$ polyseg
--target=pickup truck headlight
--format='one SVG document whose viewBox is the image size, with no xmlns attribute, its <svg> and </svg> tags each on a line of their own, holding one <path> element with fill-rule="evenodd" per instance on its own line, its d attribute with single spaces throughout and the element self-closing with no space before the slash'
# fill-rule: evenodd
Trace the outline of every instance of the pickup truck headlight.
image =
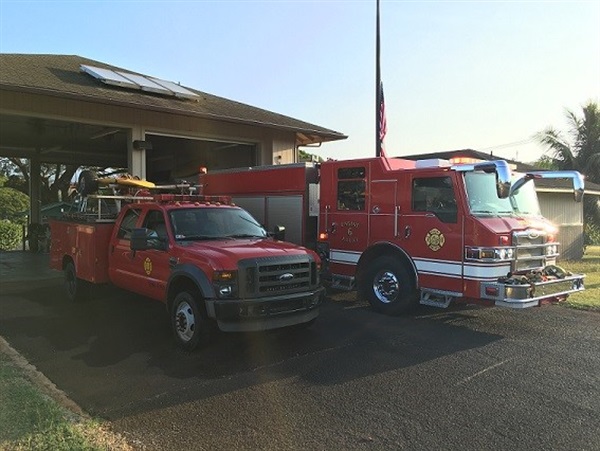
<svg viewBox="0 0 600 451">
<path fill-rule="evenodd" d="M 465 256 L 467 260 L 492 262 L 501 261 L 513 261 L 515 254 L 514 247 L 497 247 L 489 248 L 471 247 L 467 247 L 465 251 Z"/>
<path fill-rule="evenodd" d="M 237 271 L 215 271 L 213 274 L 213 283 L 216 293 L 219 298 L 229 298 L 233 297 L 237 295 L 237 284 L 238 276 Z"/>
</svg>

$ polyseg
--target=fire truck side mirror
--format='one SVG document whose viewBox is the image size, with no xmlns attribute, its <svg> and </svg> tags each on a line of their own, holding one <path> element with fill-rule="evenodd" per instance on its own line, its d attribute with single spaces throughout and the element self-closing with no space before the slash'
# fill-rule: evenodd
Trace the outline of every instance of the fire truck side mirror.
<svg viewBox="0 0 600 451">
<path fill-rule="evenodd" d="M 284 241 L 285 241 L 285 226 L 280 225 L 276 225 L 274 228 L 272 235 L 275 240 Z"/>
<path fill-rule="evenodd" d="M 496 189 L 498 198 L 502 198 L 501 199 L 509 197 L 511 188 L 511 174 L 510 169 L 506 163 L 502 161 L 503 165 L 498 162 L 496 164 Z"/>
</svg>

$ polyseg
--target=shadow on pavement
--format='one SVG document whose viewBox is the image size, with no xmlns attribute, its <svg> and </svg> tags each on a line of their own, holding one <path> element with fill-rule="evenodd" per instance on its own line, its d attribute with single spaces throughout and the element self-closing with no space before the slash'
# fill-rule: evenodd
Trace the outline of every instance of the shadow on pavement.
<svg viewBox="0 0 600 451">
<path fill-rule="evenodd" d="M 446 355 L 486 345 L 502 337 L 470 329 L 467 323 L 472 313 L 464 309 L 443 312 L 423 307 L 408 317 L 388 317 L 371 312 L 366 305 L 353 300 L 354 294 L 329 297 L 324 304 L 318 322 L 308 330 L 286 329 L 261 333 L 217 334 L 211 346 L 189 353 L 179 350 L 172 339 L 167 314 L 163 304 L 107 286 L 96 287 L 90 298 L 82 303 L 69 303 L 63 294 L 62 281 L 57 278 L 51 286 L 24 288 L 17 294 L 0 295 L 0 329 L 7 340 L 83 408 L 90 413 L 111 418 L 212 396 L 233 390 L 284 378 L 294 377 L 309 384 L 334 385 L 371 375 L 414 365 Z"/>
</svg>

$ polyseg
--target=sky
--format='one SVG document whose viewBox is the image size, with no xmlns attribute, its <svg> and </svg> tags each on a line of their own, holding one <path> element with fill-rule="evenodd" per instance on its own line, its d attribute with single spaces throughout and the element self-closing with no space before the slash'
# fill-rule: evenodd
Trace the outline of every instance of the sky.
<svg viewBox="0 0 600 451">
<path fill-rule="evenodd" d="M 321 157 L 339 159 L 375 156 L 375 0 L 180 0 L 56 1 L 0 0 L 0 53 L 12 53 L 77 55 L 154 77 L 175 81 L 192 88 L 295 118 L 348 135 L 348 139 L 305 150 Z M 582 105 L 600 100 L 600 1 L 420 1 L 380 0 L 381 71 L 386 107 L 387 133 L 384 144 L 387 155 L 398 156 L 468 148 L 526 162 L 537 160 L 546 150 L 532 137 L 549 127 L 567 132 L 566 110 L 581 114 Z"/>
</svg>

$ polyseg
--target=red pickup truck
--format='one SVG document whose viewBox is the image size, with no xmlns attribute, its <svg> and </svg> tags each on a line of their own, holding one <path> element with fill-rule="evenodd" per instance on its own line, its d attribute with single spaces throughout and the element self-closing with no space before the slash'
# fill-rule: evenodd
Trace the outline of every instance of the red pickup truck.
<svg viewBox="0 0 600 451">
<path fill-rule="evenodd" d="M 79 299 L 89 284 L 111 283 L 119 287 L 165 303 L 169 314 L 175 339 L 181 347 L 191 350 L 207 341 L 215 322 L 222 331 L 256 331 L 297 325 L 308 326 L 316 320 L 324 290 L 319 281 L 320 260 L 314 251 L 273 238 L 244 210 L 230 203 L 228 198 L 211 196 L 161 194 L 128 202 L 112 217 L 75 214 L 50 223 L 51 231 L 50 267 L 64 272 L 66 292 L 71 301 Z"/>
</svg>

